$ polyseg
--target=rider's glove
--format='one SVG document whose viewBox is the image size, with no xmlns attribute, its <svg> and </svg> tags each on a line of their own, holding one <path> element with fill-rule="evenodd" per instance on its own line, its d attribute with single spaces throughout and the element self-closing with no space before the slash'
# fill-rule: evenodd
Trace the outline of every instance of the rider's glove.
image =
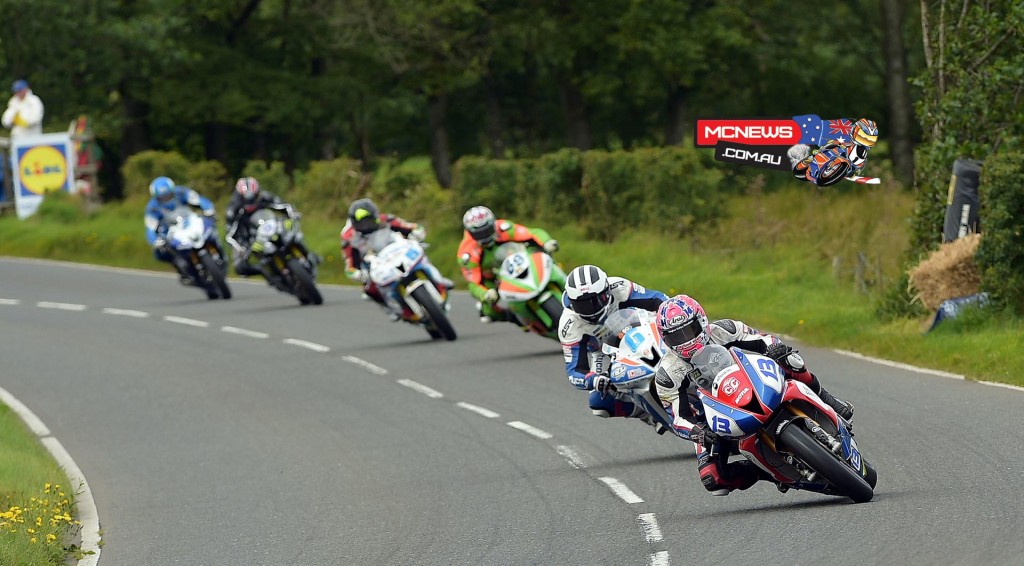
<svg viewBox="0 0 1024 566">
<path fill-rule="evenodd" d="M 603 397 L 616 389 L 613 386 L 609 377 L 604 375 L 592 375 L 592 382 L 593 390 L 600 394 Z"/>
<path fill-rule="evenodd" d="M 202 212 L 203 216 L 212 218 L 215 217 L 215 209 L 211 208 L 212 209 L 203 210 Z"/>
<path fill-rule="evenodd" d="M 690 440 L 705 447 L 706 448 L 716 443 L 718 439 L 716 434 L 710 430 L 706 423 L 698 423 L 689 430 Z"/>
<path fill-rule="evenodd" d="M 167 244 L 166 239 L 162 237 L 158 237 L 154 240 L 152 245 L 154 249 L 160 249 L 164 248 Z"/>
<path fill-rule="evenodd" d="M 766 349 L 765 356 L 771 358 L 784 368 L 792 372 L 799 373 L 805 370 L 805 365 L 803 359 L 798 355 L 798 351 L 781 342 L 777 342 L 772 344 Z"/>
<path fill-rule="evenodd" d="M 559 245 L 556 239 L 552 239 L 544 242 L 543 247 L 544 251 L 550 254 L 557 252 L 559 248 Z"/>
<path fill-rule="evenodd" d="M 488 289 L 481 298 L 484 303 L 492 304 L 498 301 L 499 297 L 497 290 L 493 289 Z"/>
<path fill-rule="evenodd" d="M 408 239 L 417 242 L 423 242 L 426 236 L 426 232 L 424 227 L 418 224 L 409 234 Z"/>
<path fill-rule="evenodd" d="M 346 271 L 346 276 L 354 280 L 364 283 L 368 280 L 368 271 L 364 269 L 351 269 Z"/>
</svg>

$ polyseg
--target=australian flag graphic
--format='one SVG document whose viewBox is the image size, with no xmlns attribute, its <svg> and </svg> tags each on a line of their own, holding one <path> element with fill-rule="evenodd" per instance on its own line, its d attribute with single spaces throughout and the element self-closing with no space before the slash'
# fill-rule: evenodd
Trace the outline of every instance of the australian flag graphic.
<svg viewBox="0 0 1024 566">
<path fill-rule="evenodd" d="M 830 140 L 849 141 L 854 124 L 849 119 L 843 118 L 825 120 L 814 114 L 803 115 L 794 116 L 793 120 L 798 124 L 801 130 L 800 144 L 821 146 Z"/>
</svg>

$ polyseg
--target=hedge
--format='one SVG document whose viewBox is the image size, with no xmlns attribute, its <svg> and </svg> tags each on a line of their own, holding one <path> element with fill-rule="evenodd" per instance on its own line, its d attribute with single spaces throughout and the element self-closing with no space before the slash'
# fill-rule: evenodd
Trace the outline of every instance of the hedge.
<svg viewBox="0 0 1024 566">
<path fill-rule="evenodd" d="M 692 148 L 674 147 L 611 152 L 564 149 L 535 159 L 493 160 L 474 156 L 461 158 L 454 167 L 453 189 L 463 209 L 479 204 L 489 206 L 500 216 L 539 219 L 576 219 L 585 229 L 588 236 L 608 241 L 615 238 L 617 226 L 647 226 L 676 235 L 683 235 L 718 215 L 725 173 L 707 156 Z"/>
<path fill-rule="evenodd" d="M 982 236 L 976 259 L 982 271 L 982 289 L 988 291 L 1000 303 L 1019 314 L 1024 314 L 1024 223 L 1024 159 L 1024 152 L 1007 152 L 994 155 L 986 159 L 982 172 L 981 187 L 981 224 Z"/>
</svg>

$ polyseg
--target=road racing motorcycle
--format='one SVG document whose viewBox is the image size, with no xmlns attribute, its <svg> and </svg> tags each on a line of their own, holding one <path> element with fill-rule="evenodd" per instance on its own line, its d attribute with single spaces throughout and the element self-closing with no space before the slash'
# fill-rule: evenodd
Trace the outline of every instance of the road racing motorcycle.
<svg viewBox="0 0 1024 566">
<path fill-rule="evenodd" d="M 506 242 L 495 249 L 494 263 L 500 265 L 496 271 L 498 297 L 505 302 L 509 311 L 514 314 L 524 329 L 558 341 L 558 323 L 563 310 L 561 299 L 564 290 L 565 274 L 548 253 L 540 249 L 531 249 L 519 242 Z"/>
<path fill-rule="evenodd" d="M 876 470 L 861 455 L 849 423 L 842 419 L 804 383 L 785 379 L 782 368 L 770 358 L 733 347 L 729 348 L 714 344 L 703 347 L 690 361 L 696 370 L 694 379 L 706 421 L 722 441 L 718 444 L 727 448 L 710 456 L 726 461 L 730 454 L 737 452 L 756 464 L 784 491 L 791 488 L 848 497 L 858 503 L 871 501 L 877 478 Z"/>
<path fill-rule="evenodd" d="M 423 326 L 433 339 L 455 340 L 457 336 L 447 314 L 450 309 L 449 290 L 436 267 L 431 263 L 425 252 L 426 245 L 410 240 L 391 230 L 378 230 L 370 236 L 370 250 L 379 248 L 379 252 L 368 254 L 365 260 L 369 265 L 369 276 L 388 305 L 406 322 Z"/>
<path fill-rule="evenodd" d="M 220 252 L 218 243 L 215 219 L 210 216 L 201 216 L 192 208 L 180 205 L 165 216 L 169 221 L 165 239 L 167 251 L 173 255 L 173 260 L 182 275 L 189 279 L 190 284 L 204 290 L 209 299 L 230 299 L 232 294 L 225 277 L 226 263 Z"/>
<path fill-rule="evenodd" d="M 322 296 L 315 284 L 317 262 L 314 255 L 308 252 L 303 242 L 303 235 L 298 219 L 289 218 L 274 210 L 264 208 L 254 213 L 249 220 L 255 235 L 250 251 L 259 258 L 261 266 L 271 285 L 283 292 L 294 295 L 302 305 L 314 304 L 318 305 L 323 303 Z"/>
<path fill-rule="evenodd" d="M 688 393 L 690 405 L 697 419 L 706 421 L 721 440 L 719 451 L 710 455 L 724 465 L 731 455 L 742 455 L 758 466 L 784 491 L 793 488 L 849 497 L 858 503 L 871 500 L 877 477 L 875 469 L 862 457 L 849 425 L 803 383 L 785 379 L 779 364 L 769 358 L 739 349 L 712 344 L 704 347 L 691 361 L 693 385 Z M 681 432 L 672 427 L 671 416 L 663 407 L 654 382 L 659 364 L 667 351 L 661 339 L 652 314 L 634 309 L 623 309 L 610 314 L 605 322 L 602 352 L 607 358 L 594 361 L 599 372 L 603 363 L 608 363 L 608 373 L 614 392 L 640 406 L 660 424 L 659 431 L 666 429 L 681 437 Z"/>
</svg>

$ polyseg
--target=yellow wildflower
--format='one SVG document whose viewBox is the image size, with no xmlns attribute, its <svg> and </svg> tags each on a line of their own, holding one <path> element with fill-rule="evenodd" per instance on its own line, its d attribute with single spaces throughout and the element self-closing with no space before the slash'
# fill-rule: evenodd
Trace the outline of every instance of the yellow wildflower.
<svg viewBox="0 0 1024 566">
<path fill-rule="evenodd" d="M 35 529 L 29 528 L 28 527 L 27 532 L 30 534 L 34 534 L 36 532 Z"/>
<path fill-rule="evenodd" d="M 46 539 L 47 543 L 51 543 L 55 541 L 57 538 L 54 534 L 50 533 L 52 534 L 47 534 Z"/>
<path fill-rule="evenodd" d="M 37 539 L 36 537 L 32 537 L 30 540 L 30 542 L 34 544 L 37 543 Z"/>
</svg>

